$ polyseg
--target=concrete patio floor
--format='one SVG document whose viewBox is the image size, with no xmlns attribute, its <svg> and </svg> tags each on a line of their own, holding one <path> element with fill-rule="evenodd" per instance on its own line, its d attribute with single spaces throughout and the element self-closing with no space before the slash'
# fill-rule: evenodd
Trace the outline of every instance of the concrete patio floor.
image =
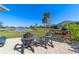
<svg viewBox="0 0 79 59">
<path fill-rule="evenodd" d="M 25 54 L 72 54 L 77 53 L 70 50 L 74 50 L 70 47 L 71 46 L 66 43 L 63 43 L 54 41 L 53 44 L 54 44 L 54 48 L 53 48 L 49 46 L 48 45 L 48 49 L 46 49 L 42 47 L 35 47 L 35 53 L 31 53 L 33 52 L 27 49 L 25 49 Z M 2 47 L 0 47 L 0 54 L 21 54 L 21 53 L 15 50 L 14 51 L 14 47 L 17 43 L 21 43 L 20 39 L 22 38 L 13 38 L 11 39 L 7 39 L 7 40 L 4 46 Z"/>
</svg>

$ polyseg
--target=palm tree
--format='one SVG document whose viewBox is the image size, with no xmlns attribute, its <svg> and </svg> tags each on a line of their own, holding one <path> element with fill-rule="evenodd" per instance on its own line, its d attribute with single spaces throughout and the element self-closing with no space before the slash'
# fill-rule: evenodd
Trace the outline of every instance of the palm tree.
<svg viewBox="0 0 79 59">
<path fill-rule="evenodd" d="M 48 12 L 44 13 L 43 17 L 44 16 L 42 20 L 42 23 L 45 25 L 43 26 L 47 28 L 47 25 L 49 21 L 50 15 L 50 14 L 51 13 Z"/>
<path fill-rule="evenodd" d="M 47 18 L 45 16 L 42 20 L 42 22 L 44 25 L 45 28 L 47 22 Z"/>
</svg>

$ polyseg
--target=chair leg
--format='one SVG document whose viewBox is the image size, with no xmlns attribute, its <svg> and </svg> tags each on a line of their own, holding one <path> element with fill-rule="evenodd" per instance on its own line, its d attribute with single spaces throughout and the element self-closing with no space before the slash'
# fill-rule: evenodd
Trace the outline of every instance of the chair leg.
<svg viewBox="0 0 79 59">
<path fill-rule="evenodd" d="M 14 48 L 14 50 L 18 49 L 16 47 L 21 44 L 16 44 Z"/>
<path fill-rule="evenodd" d="M 51 47 L 55 48 L 54 47 L 54 46 L 51 42 Z"/>
<path fill-rule="evenodd" d="M 34 53 L 35 51 L 34 50 L 34 46 L 30 46 L 32 52 Z"/>
<path fill-rule="evenodd" d="M 47 49 L 47 44 L 45 42 L 45 49 Z"/>
<path fill-rule="evenodd" d="M 21 48 L 21 54 L 24 54 L 24 45 L 22 43 Z"/>
<path fill-rule="evenodd" d="M 54 46 L 52 42 L 52 39 L 50 43 L 52 45 L 50 46 L 54 48 Z"/>
</svg>

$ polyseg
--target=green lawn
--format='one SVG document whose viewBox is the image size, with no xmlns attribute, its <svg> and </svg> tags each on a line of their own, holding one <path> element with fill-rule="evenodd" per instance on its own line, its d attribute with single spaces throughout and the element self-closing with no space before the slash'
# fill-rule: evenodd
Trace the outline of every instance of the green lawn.
<svg viewBox="0 0 79 59">
<path fill-rule="evenodd" d="M 41 37 L 45 35 L 45 33 L 49 31 L 49 29 L 45 30 L 44 28 L 39 28 L 36 32 L 36 30 L 31 31 L 31 32 L 34 36 L 35 37 Z"/>
<path fill-rule="evenodd" d="M 8 38 L 12 38 L 21 37 L 23 33 L 21 32 L 0 32 L 0 37 L 4 36 L 4 37 Z"/>
<path fill-rule="evenodd" d="M 0 37 L 5 36 L 3 37 L 10 38 L 22 37 L 23 34 L 27 32 L 27 31 L 25 32 L 0 32 Z M 50 30 L 48 28 L 46 32 L 44 28 L 38 28 L 38 30 L 35 30 L 29 29 L 28 32 L 31 32 L 34 36 L 35 37 L 40 37 L 46 35 L 44 34 Z"/>
</svg>

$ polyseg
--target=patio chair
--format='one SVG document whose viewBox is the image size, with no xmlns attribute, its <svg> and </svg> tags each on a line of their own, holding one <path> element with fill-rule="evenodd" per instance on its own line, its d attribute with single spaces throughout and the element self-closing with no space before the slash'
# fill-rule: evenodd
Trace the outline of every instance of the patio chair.
<svg viewBox="0 0 79 59">
<path fill-rule="evenodd" d="M 46 35 L 42 37 L 39 38 L 36 43 L 37 43 L 37 46 L 40 45 L 44 47 L 46 50 L 47 48 L 47 44 L 48 46 L 50 42 L 50 46 L 53 47 L 54 47 L 52 41 L 53 43 L 52 35 L 53 34 L 49 32 L 47 33 L 46 34 Z"/>
<path fill-rule="evenodd" d="M 45 43 L 46 41 L 45 46 L 50 45 L 52 47 L 54 47 L 53 43 L 54 35 L 52 32 L 47 32 L 45 36 Z"/>
<path fill-rule="evenodd" d="M 33 35 L 30 33 L 28 32 L 24 34 L 22 39 L 21 40 L 22 44 L 16 44 L 15 48 L 14 49 L 14 50 L 19 49 L 17 47 L 18 45 L 22 47 L 18 47 L 22 50 L 20 51 L 22 55 L 23 53 L 24 55 L 24 49 L 26 48 L 30 48 L 33 53 L 34 53 L 34 42 Z"/>
<path fill-rule="evenodd" d="M 0 47 L 4 46 L 6 39 L 5 37 L 0 37 Z"/>
</svg>

